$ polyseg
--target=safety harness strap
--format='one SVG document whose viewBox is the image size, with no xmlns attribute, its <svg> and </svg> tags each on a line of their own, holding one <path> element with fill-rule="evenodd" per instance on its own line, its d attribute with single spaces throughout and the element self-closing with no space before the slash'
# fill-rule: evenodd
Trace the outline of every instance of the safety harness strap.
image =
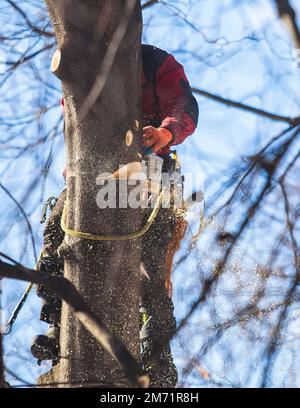
<svg viewBox="0 0 300 408">
<path fill-rule="evenodd" d="M 155 220 L 162 202 L 162 198 L 163 192 L 161 191 L 157 199 L 154 207 L 149 217 L 143 227 L 139 230 L 135 232 L 129 234 L 121 235 L 97 235 L 86 232 L 75 230 L 67 227 L 66 220 L 68 208 L 67 201 L 64 207 L 62 216 L 61 221 L 61 227 L 64 232 L 69 235 L 78 238 L 96 241 L 118 241 L 131 240 L 136 239 L 144 235 L 149 229 Z"/>
</svg>

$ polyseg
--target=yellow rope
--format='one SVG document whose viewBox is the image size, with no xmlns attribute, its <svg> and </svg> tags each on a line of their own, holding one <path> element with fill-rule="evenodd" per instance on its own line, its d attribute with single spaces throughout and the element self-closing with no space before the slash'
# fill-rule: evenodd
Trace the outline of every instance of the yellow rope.
<svg viewBox="0 0 300 408">
<path fill-rule="evenodd" d="M 66 224 L 67 204 L 65 204 L 61 220 L 61 227 L 64 232 L 69 235 L 78 238 L 91 240 L 96 241 L 119 241 L 130 240 L 138 238 L 144 235 L 149 229 L 153 223 L 157 215 L 162 201 L 162 197 L 163 193 L 161 191 L 157 199 L 154 207 L 148 219 L 145 224 L 141 229 L 136 232 L 128 234 L 122 235 L 96 235 L 86 232 L 78 231 L 68 228 Z"/>
</svg>

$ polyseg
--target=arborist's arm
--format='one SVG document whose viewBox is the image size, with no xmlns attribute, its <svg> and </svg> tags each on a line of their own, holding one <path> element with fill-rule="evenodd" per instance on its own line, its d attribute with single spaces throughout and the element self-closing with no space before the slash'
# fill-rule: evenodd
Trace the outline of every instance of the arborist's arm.
<svg viewBox="0 0 300 408">
<path fill-rule="evenodd" d="M 167 58 L 164 61 L 157 72 L 156 77 L 156 90 L 159 100 L 162 124 L 161 127 L 169 130 L 172 134 L 172 138 L 169 142 L 168 146 L 180 144 L 195 131 L 198 121 L 198 105 L 196 100 L 192 93 L 190 85 L 186 76 L 182 65 L 178 63 L 172 55 L 168 54 Z"/>
</svg>

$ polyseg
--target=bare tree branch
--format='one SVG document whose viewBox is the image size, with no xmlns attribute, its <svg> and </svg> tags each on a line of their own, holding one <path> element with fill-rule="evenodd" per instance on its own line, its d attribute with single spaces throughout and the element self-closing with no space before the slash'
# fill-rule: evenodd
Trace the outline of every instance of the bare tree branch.
<svg viewBox="0 0 300 408">
<path fill-rule="evenodd" d="M 14 1 L 10 0 L 6 0 L 6 2 L 10 4 L 22 17 L 29 28 L 35 33 L 39 35 L 42 35 L 46 37 L 52 38 L 55 35 L 51 32 L 48 32 L 33 25 L 29 19 L 27 15 L 21 7 L 17 5 Z"/>
<path fill-rule="evenodd" d="M 15 262 L 15 266 L 0 260 L 0 276 L 44 285 L 55 293 L 72 307 L 74 313 L 77 318 L 83 325 L 99 342 L 103 347 L 118 363 L 123 370 L 126 377 L 133 386 L 140 387 L 144 387 L 148 385 L 148 377 L 140 375 L 140 366 L 119 339 L 108 331 L 101 321 L 90 309 L 76 289 L 67 279 L 59 277 L 54 277 L 43 273 L 28 269 Z M 11 259 L 1 252 L 0 256 Z"/>
<path fill-rule="evenodd" d="M 300 122 L 300 116 L 293 118 L 275 114 L 258 108 L 253 107 L 249 105 L 233 101 L 229 99 L 226 99 L 222 97 L 197 88 L 193 88 L 193 92 L 197 94 L 205 97 L 225 105 L 229 107 L 233 107 L 239 109 L 261 116 L 275 121 L 284 122 L 289 124 L 293 127 L 297 126 Z"/>
<path fill-rule="evenodd" d="M 36 246 L 34 237 L 32 227 L 26 214 L 25 211 L 21 205 L 10 192 L 0 181 L 0 187 L 16 205 L 26 222 L 31 239 L 33 252 L 35 261 L 36 263 L 38 259 L 36 250 Z"/>
<path fill-rule="evenodd" d="M 297 18 L 296 13 L 294 9 L 291 5 L 289 0 L 275 0 L 279 16 L 280 17 L 290 33 L 296 49 L 300 49 L 300 32 L 299 28 L 297 24 Z"/>
<path fill-rule="evenodd" d="M 143 11 L 144 9 L 148 8 L 153 5 L 160 2 L 160 0 L 150 0 L 146 1 L 142 6 Z"/>
</svg>

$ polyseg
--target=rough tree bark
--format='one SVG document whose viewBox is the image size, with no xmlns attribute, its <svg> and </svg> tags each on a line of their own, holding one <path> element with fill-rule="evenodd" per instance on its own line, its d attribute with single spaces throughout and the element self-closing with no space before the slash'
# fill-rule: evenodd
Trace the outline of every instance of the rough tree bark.
<svg viewBox="0 0 300 408">
<path fill-rule="evenodd" d="M 141 224 L 141 210 L 128 209 L 99 209 L 96 202 L 97 190 L 96 179 L 99 173 L 106 172 L 112 173 L 121 165 L 139 160 L 141 142 L 141 1 L 125 0 L 114 1 L 108 0 L 45 0 L 57 39 L 58 49 L 52 60 L 52 71 L 61 79 L 65 103 L 65 141 L 67 156 L 67 200 L 68 204 L 67 223 L 69 228 L 101 235 L 121 235 L 138 230 Z M 133 355 L 138 356 L 139 351 L 138 332 L 138 302 L 137 289 L 140 255 L 140 240 L 97 242 L 66 236 L 60 252 L 65 261 L 65 277 L 72 282 L 92 309 L 113 333 L 118 335 Z M 75 320 L 69 307 L 64 302 L 62 311 L 61 344 L 61 361 L 39 381 L 45 385 L 49 382 L 68 383 L 80 383 L 84 386 L 97 382 L 116 382 L 123 376 L 116 364 L 82 326 Z M 87 106 L 88 96 L 97 78 L 96 101 Z"/>
<path fill-rule="evenodd" d="M 4 388 L 5 386 L 4 370 L 3 359 L 2 339 L 2 334 L 0 331 L 0 388 Z"/>
<path fill-rule="evenodd" d="M 0 329 L 0 388 L 8 388 L 9 386 L 5 379 L 4 365 L 3 356 L 3 342 L 2 344 L 3 338 L 2 333 Z M 1 304 L 1 297 L 2 293 L 1 284 L 1 276 L 0 278 L 0 324 L 2 323 L 1 314 L 2 309 Z"/>
<path fill-rule="evenodd" d="M 4 388 L 5 381 L 4 378 L 4 373 L 3 356 L 2 339 L 2 333 L 0 329 L 0 388 Z M 1 277 L 0 280 L 0 326 L 2 322 L 1 315 L 1 297 L 2 293 L 1 286 Z"/>
</svg>

